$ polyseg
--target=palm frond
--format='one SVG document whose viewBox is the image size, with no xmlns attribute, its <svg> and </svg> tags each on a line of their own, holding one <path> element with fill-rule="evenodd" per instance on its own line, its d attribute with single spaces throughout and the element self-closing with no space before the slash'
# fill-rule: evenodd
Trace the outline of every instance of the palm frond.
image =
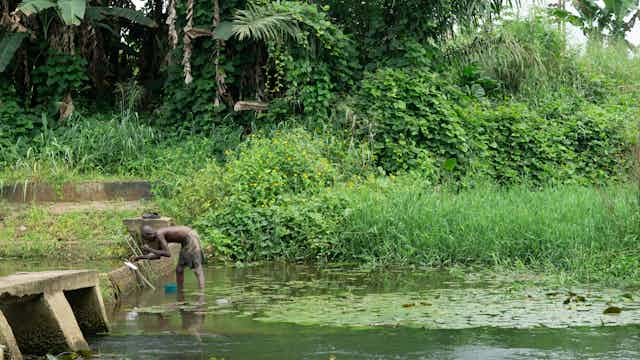
<svg viewBox="0 0 640 360">
<path fill-rule="evenodd" d="M 296 20 L 291 12 L 286 11 L 271 4 L 261 6 L 250 5 L 247 9 L 238 11 L 233 20 L 233 33 L 240 41 L 248 39 L 258 41 L 279 41 L 288 37 L 296 39 L 303 35 Z"/>
</svg>

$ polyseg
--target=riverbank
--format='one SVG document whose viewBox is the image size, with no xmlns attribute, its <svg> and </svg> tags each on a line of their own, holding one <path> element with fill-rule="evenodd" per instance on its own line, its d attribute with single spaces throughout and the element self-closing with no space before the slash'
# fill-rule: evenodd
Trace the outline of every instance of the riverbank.
<svg viewBox="0 0 640 360">
<path fill-rule="evenodd" d="M 477 267 L 502 271 L 524 270 L 570 281 L 631 285 L 640 283 L 640 252 L 637 245 L 640 223 L 636 188 L 630 184 L 616 184 L 605 187 L 569 185 L 534 188 L 523 186 L 501 187 L 487 183 L 478 183 L 466 189 L 434 185 L 417 177 L 406 176 L 373 179 L 358 183 L 337 184 L 317 194 L 303 194 L 269 205 L 235 210 L 234 224 L 219 215 L 216 207 L 200 213 L 175 212 L 166 214 L 178 217 L 179 222 L 196 227 L 202 236 L 203 246 L 209 258 L 223 262 L 253 263 L 273 260 L 298 263 L 349 263 L 368 268 L 395 266 L 424 266 L 436 268 Z M 28 259 L 79 259 L 90 260 L 123 259 L 130 255 L 122 219 L 140 215 L 141 208 L 121 210 L 83 211 L 52 213 L 46 206 L 34 206 L 5 214 L 0 225 L 0 257 Z M 172 207 L 168 199 L 160 199 L 161 205 L 146 204 L 155 208 L 180 211 L 181 207 Z M 173 198 L 174 204 L 183 198 Z"/>
</svg>

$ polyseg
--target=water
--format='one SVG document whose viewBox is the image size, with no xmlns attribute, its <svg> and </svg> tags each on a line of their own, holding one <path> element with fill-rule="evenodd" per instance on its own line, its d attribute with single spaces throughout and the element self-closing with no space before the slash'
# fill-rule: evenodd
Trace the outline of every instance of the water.
<svg viewBox="0 0 640 360">
<path fill-rule="evenodd" d="M 532 279 L 522 282 L 485 275 L 452 275 L 444 272 L 417 270 L 411 272 L 391 271 L 372 273 L 336 268 L 318 270 L 310 267 L 273 265 L 249 268 L 212 267 L 207 269 L 207 289 L 205 295 L 197 295 L 194 274 L 186 273 L 186 294 L 165 294 L 162 288 L 133 296 L 112 313 L 112 335 L 90 339 L 91 346 L 105 359 L 360 359 L 632 359 L 640 358 L 640 313 L 635 294 L 613 289 L 550 289 Z M 617 315 L 603 315 L 603 309 L 618 305 L 623 311 Z"/>
</svg>

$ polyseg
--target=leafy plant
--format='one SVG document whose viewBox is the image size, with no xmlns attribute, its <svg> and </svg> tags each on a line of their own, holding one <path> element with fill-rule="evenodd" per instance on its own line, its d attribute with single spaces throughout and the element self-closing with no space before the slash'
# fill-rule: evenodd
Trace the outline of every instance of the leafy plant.
<svg viewBox="0 0 640 360">
<path fill-rule="evenodd" d="M 457 101 L 463 98 L 462 93 L 438 75 L 423 68 L 414 68 L 396 69 L 384 68 L 365 76 L 359 96 L 358 107 L 361 119 L 368 121 L 360 124 L 360 132 L 365 136 L 372 134 L 374 153 L 380 166 L 392 173 L 413 169 L 422 169 L 428 172 L 433 171 L 434 161 L 442 162 L 448 159 L 455 159 L 463 167 L 467 161 L 469 149 L 469 140 L 464 125 L 464 119 Z"/>
<path fill-rule="evenodd" d="M 622 42 L 633 48 L 635 47 L 625 39 L 627 33 L 632 30 L 636 21 L 640 15 L 639 0 L 609 0 L 605 1 L 600 4 L 596 1 L 592 0 L 575 0 L 571 2 L 577 13 L 577 14 L 558 6 L 550 6 L 547 11 L 559 21 L 568 22 L 582 30 L 589 40 L 598 43 L 605 39 L 609 39 L 612 43 Z"/>
<path fill-rule="evenodd" d="M 82 57 L 51 51 L 47 57 L 47 62 L 36 69 L 33 74 L 35 83 L 40 100 L 44 102 L 49 101 L 58 101 L 66 94 L 70 91 L 79 91 L 84 88 L 84 84 L 88 81 L 87 72 L 87 63 Z"/>
</svg>

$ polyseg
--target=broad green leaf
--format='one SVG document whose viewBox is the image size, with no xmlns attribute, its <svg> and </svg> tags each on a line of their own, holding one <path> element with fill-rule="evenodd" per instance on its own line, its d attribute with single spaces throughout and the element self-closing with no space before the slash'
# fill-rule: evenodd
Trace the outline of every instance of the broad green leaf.
<svg viewBox="0 0 640 360">
<path fill-rule="evenodd" d="M 568 22 L 573 25 L 580 28 L 584 26 L 584 19 L 578 16 L 577 16 L 566 10 L 555 8 L 548 8 L 548 14 L 553 17 L 554 17 L 560 21 L 564 21 Z"/>
<path fill-rule="evenodd" d="M 0 72 L 3 72 L 12 60 L 15 53 L 20 46 L 27 33 L 7 33 L 0 41 Z"/>
<path fill-rule="evenodd" d="M 105 19 L 104 13 L 103 15 L 102 10 L 105 7 L 94 6 L 87 6 L 85 14 L 85 19 L 92 22 L 97 23 Z"/>
<path fill-rule="evenodd" d="M 130 9 L 114 7 L 89 7 L 88 12 L 91 11 L 93 14 L 94 11 L 104 16 L 109 16 L 118 17 L 140 25 L 153 28 L 157 27 L 156 22 L 149 18 L 145 16 L 142 12 Z"/>
<path fill-rule="evenodd" d="M 214 31 L 214 38 L 220 40 L 224 40 L 224 41 L 228 40 L 232 35 L 233 37 L 233 25 L 231 22 L 223 21 L 218 24 Z"/>
<path fill-rule="evenodd" d="M 84 18 L 86 10 L 86 0 L 58 0 L 58 8 L 61 17 L 66 25 L 79 25 Z"/>
<path fill-rule="evenodd" d="M 457 160 L 453 158 L 450 158 L 445 161 L 444 162 L 442 166 L 447 172 L 452 172 L 455 168 L 457 164 Z"/>
<path fill-rule="evenodd" d="M 636 10 L 638 6 L 638 0 L 604 0 L 605 8 L 611 13 L 615 14 L 617 19 L 621 19 L 634 10 Z"/>
<path fill-rule="evenodd" d="M 51 1 L 45 0 L 28 0 L 20 3 L 16 9 L 16 11 L 22 12 L 24 15 L 29 16 L 40 12 L 49 8 L 55 7 L 57 5 Z"/>
</svg>

